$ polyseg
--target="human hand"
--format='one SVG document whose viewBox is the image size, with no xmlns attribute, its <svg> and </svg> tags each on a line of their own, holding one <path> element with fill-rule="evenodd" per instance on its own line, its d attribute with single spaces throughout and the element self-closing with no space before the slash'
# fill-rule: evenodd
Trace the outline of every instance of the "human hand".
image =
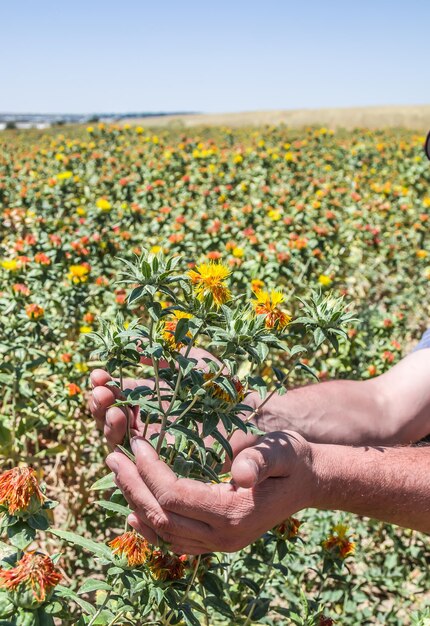
<svg viewBox="0 0 430 626">
<path fill-rule="evenodd" d="M 133 438 L 132 443 L 136 464 L 120 452 L 114 452 L 107 457 L 107 464 L 115 475 L 115 482 L 123 493 L 133 511 L 128 518 L 129 523 L 151 543 L 157 545 L 160 539 L 169 543 L 172 550 L 177 553 L 200 554 L 215 551 L 231 552 L 238 551 L 293 514 L 312 504 L 314 491 L 312 446 L 296 432 L 280 431 L 262 437 L 254 446 L 246 448 L 235 457 L 231 468 L 232 482 L 218 484 L 206 483 L 184 478 L 177 478 L 173 471 L 160 459 L 152 446 L 142 438 Z"/>
<path fill-rule="evenodd" d="M 121 395 L 121 391 L 117 387 L 107 384 L 113 380 L 109 373 L 101 369 L 95 369 L 90 376 L 91 384 L 93 388 L 89 400 L 89 407 L 98 427 L 103 430 L 109 446 L 112 449 L 123 442 L 126 434 L 127 422 L 126 415 L 128 410 L 132 435 L 144 435 L 144 423 L 140 420 L 138 407 L 129 408 L 112 406 Z M 230 441 L 234 455 L 246 447 L 254 444 L 258 438 L 250 433 L 246 434 L 241 431 L 236 431 Z M 188 356 L 197 360 L 196 367 L 203 370 L 208 370 L 208 365 L 204 359 L 218 360 L 213 355 L 203 349 L 193 348 Z M 125 378 L 124 383 L 124 389 L 133 389 L 138 386 L 154 387 L 154 381 L 150 379 L 135 379 Z M 260 403 L 259 395 L 251 392 L 246 398 L 245 403 L 254 408 Z M 147 438 L 160 431 L 160 424 L 149 425 L 146 434 Z M 257 417 L 253 421 L 262 431 L 264 427 Z M 206 438 L 206 442 L 209 447 L 213 443 L 213 438 Z M 219 423 L 219 430 L 225 434 L 222 423 Z M 146 364 L 151 365 L 150 359 L 145 359 Z M 248 418 L 246 413 L 243 418 Z M 229 468 L 228 463 L 225 468 Z"/>
</svg>

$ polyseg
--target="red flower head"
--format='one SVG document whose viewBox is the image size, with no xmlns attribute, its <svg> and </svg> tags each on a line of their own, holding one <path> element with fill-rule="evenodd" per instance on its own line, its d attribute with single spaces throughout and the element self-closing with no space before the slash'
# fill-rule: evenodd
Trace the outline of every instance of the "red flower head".
<svg viewBox="0 0 430 626">
<path fill-rule="evenodd" d="M 296 518 L 290 517 L 280 524 L 273 528 L 273 531 L 276 536 L 283 539 L 291 539 L 299 535 L 299 529 L 302 524 L 302 522 Z"/>
<path fill-rule="evenodd" d="M 127 531 L 110 542 L 109 543 L 113 553 L 119 556 L 126 556 L 129 567 L 138 567 L 146 562 L 150 551 L 147 541 L 135 531 Z"/>
<path fill-rule="evenodd" d="M 18 515 L 22 513 L 26 513 L 31 514 L 39 510 L 46 498 L 40 489 L 35 470 L 27 466 L 13 468 L 5 472 L 0 475 L 0 507 L 5 507 L 10 515 Z"/>
<path fill-rule="evenodd" d="M 187 555 L 182 555 L 179 557 L 173 554 L 166 554 L 159 550 L 154 550 L 148 561 L 148 565 L 153 576 L 160 581 L 170 581 L 177 580 L 183 577 L 187 560 Z"/>
<path fill-rule="evenodd" d="M 32 552 L 28 552 L 18 561 L 15 567 L 8 569 L 0 569 L 0 588 L 4 588 L 10 592 L 14 592 L 12 600 L 16 605 L 27 608 L 31 608 L 43 603 L 48 599 L 55 586 L 60 582 L 62 576 L 55 567 L 49 556 Z"/>
<path fill-rule="evenodd" d="M 327 540 L 323 541 L 322 545 L 325 551 L 331 555 L 334 558 L 343 560 L 355 552 L 355 543 L 350 541 L 346 534 L 348 529 L 347 525 L 339 524 L 333 528 L 333 534 L 329 536 Z"/>
<path fill-rule="evenodd" d="M 44 308 L 34 303 L 32 303 L 27 306 L 25 310 L 27 315 L 31 320 L 35 321 L 43 317 L 44 315 Z"/>
</svg>

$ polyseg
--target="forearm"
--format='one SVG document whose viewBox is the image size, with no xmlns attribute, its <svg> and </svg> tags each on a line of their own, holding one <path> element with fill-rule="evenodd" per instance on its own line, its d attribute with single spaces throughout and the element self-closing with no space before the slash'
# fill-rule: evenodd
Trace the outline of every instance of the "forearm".
<svg viewBox="0 0 430 626">
<path fill-rule="evenodd" d="M 372 381 L 360 382 L 340 380 L 316 384 L 292 390 L 281 396 L 275 395 L 261 410 L 262 428 L 267 432 L 288 429 L 298 432 L 311 442 L 324 443 L 336 443 L 346 445 L 358 445 L 366 443 L 388 444 L 392 435 L 384 419 L 381 419 L 384 410 Z"/>
<path fill-rule="evenodd" d="M 290 429 L 300 433 L 309 441 L 323 443 L 335 443 L 345 445 L 375 444 L 384 445 L 409 444 L 423 438 L 430 433 L 430 349 L 419 351 L 408 356 L 401 361 L 388 372 L 374 379 L 363 381 L 337 380 L 308 386 L 289 391 L 283 396 L 274 396 L 262 409 L 262 429 L 267 432 L 277 430 Z"/>
<path fill-rule="evenodd" d="M 424 532 L 430 534 L 430 489 L 428 479 L 430 472 L 430 446 L 384 448 L 380 447 L 362 447 L 356 448 L 344 446 L 320 444 L 312 444 L 314 483 L 311 498 L 312 504 L 315 508 L 340 510 L 362 515 Z"/>
</svg>

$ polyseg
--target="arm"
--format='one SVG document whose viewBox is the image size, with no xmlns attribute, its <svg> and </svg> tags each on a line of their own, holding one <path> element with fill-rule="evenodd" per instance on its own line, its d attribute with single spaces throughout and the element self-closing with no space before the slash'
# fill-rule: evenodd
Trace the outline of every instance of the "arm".
<svg viewBox="0 0 430 626">
<path fill-rule="evenodd" d="M 283 396 L 274 396 L 262 409 L 258 424 L 263 430 L 270 431 L 292 429 L 301 434 L 309 441 L 321 443 L 334 443 L 346 445 L 360 445 L 365 444 L 392 445 L 417 441 L 430 433 L 430 348 L 410 354 L 396 365 L 388 372 L 374 379 L 363 381 L 334 381 L 312 385 L 289 391 Z"/>
<path fill-rule="evenodd" d="M 356 448 L 335 445 L 311 444 L 294 432 L 276 432 L 264 437 L 254 446 L 245 449 L 236 456 L 232 465 L 232 483 L 214 484 L 176 477 L 170 468 L 160 460 L 151 445 L 140 439 L 132 440 L 132 446 L 136 459 L 136 466 L 122 453 L 114 452 L 106 461 L 115 474 L 115 482 L 123 492 L 133 511 L 128 520 L 131 526 L 156 545 L 160 538 L 170 543 L 174 552 L 196 554 L 217 551 L 237 551 L 258 538 L 265 532 L 303 508 L 336 509 L 364 515 L 430 533 L 430 492 L 427 479 L 430 471 L 430 447 L 380 448 Z"/>
<path fill-rule="evenodd" d="M 332 509 L 346 511 L 430 533 L 430 491 L 428 480 L 430 473 L 430 447 L 376 448 L 369 447 L 353 448 L 344 446 L 313 444 L 313 470 L 315 485 L 312 506 L 322 509 Z"/>
</svg>

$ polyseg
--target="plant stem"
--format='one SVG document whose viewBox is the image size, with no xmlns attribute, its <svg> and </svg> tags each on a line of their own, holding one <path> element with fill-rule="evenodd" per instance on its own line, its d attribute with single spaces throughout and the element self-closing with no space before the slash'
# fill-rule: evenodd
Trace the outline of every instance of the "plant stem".
<svg viewBox="0 0 430 626">
<path fill-rule="evenodd" d="M 157 442 L 157 446 L 156 450 L 159 454 L 164 439 L 168 418 L 172 410 L 178 395 L 183 376 L 182 370 L 180 368 L 178 375 L 175 386 L 172 398 L 166 412 L 163 412 L 163 417 L 159 437 Z M 184 356 L 187 358 L 192 348 L 195 339 L 198 333 L 196 333 L 191 339 L 188 345 Z M 184 415 L 188 411 L 190 407 L 186 407 L 188 408 L 180 415 L 178 419 Z M 197 400 L 197 395 L 194 399 Z"/>
<path fill-rule="evenodd" d="M 119 578 L 118 574 L 112 582 L 112 587 L 110 591 L 108 591 L 102 603 L 97 611 L 92 618 L 88 625 L 89 626 L 93 626 L 97 618 L 101 613 L 106 606 L 111 597 L 113 592 L 113 588 L 117 582 Z"/>
<path fill-rule="evenodd" d="M 251 609 L 243 626 L 248 626 L 251 622 L 253 613 L 256 606 L 256 603 L 264 589 L 264 588 L 268 581 L 273 568 L 275 558 L 276 554 L 277 543 L 276 541 L 275 547 L 273 551 L 272 556 L 268 564 L 262 583 L 261 583 L 259 591 L 256 596 L 254 600 L 254 604 Z"/>
<path fill-rule="evenodd" d="M 125 407 L 126 421 L 126 436 L 125 447 L 130 446 L 131 436 L 130 410 L 128 406 Z M 120 359 L 119 368 L 119 378 L 120 390 L 122 394 L 124 390 L 123 364 Z"/>
<path fill-rule="evenodd" d="M 183 604 L 188 597 L 189 594 L 192 586 L 195 580 L 197 574 L 201 559 L 201 555 L 199 555 L 196 559 L 196 561 L 193 572 L 191 576 L 186 589 L 182 597 L 179 602 L 179 606 Z M 170 626 L 171 617 L 170 617 L 165 624 L 165 626 Z"/>
<path fill-rule="evenodd" d="M 107 626 L 112 626 L 124 615 L 125 611 L 121 611 L 118 615 L 113 618 L 113 620 L 111 620 Z"/>
</svg>

